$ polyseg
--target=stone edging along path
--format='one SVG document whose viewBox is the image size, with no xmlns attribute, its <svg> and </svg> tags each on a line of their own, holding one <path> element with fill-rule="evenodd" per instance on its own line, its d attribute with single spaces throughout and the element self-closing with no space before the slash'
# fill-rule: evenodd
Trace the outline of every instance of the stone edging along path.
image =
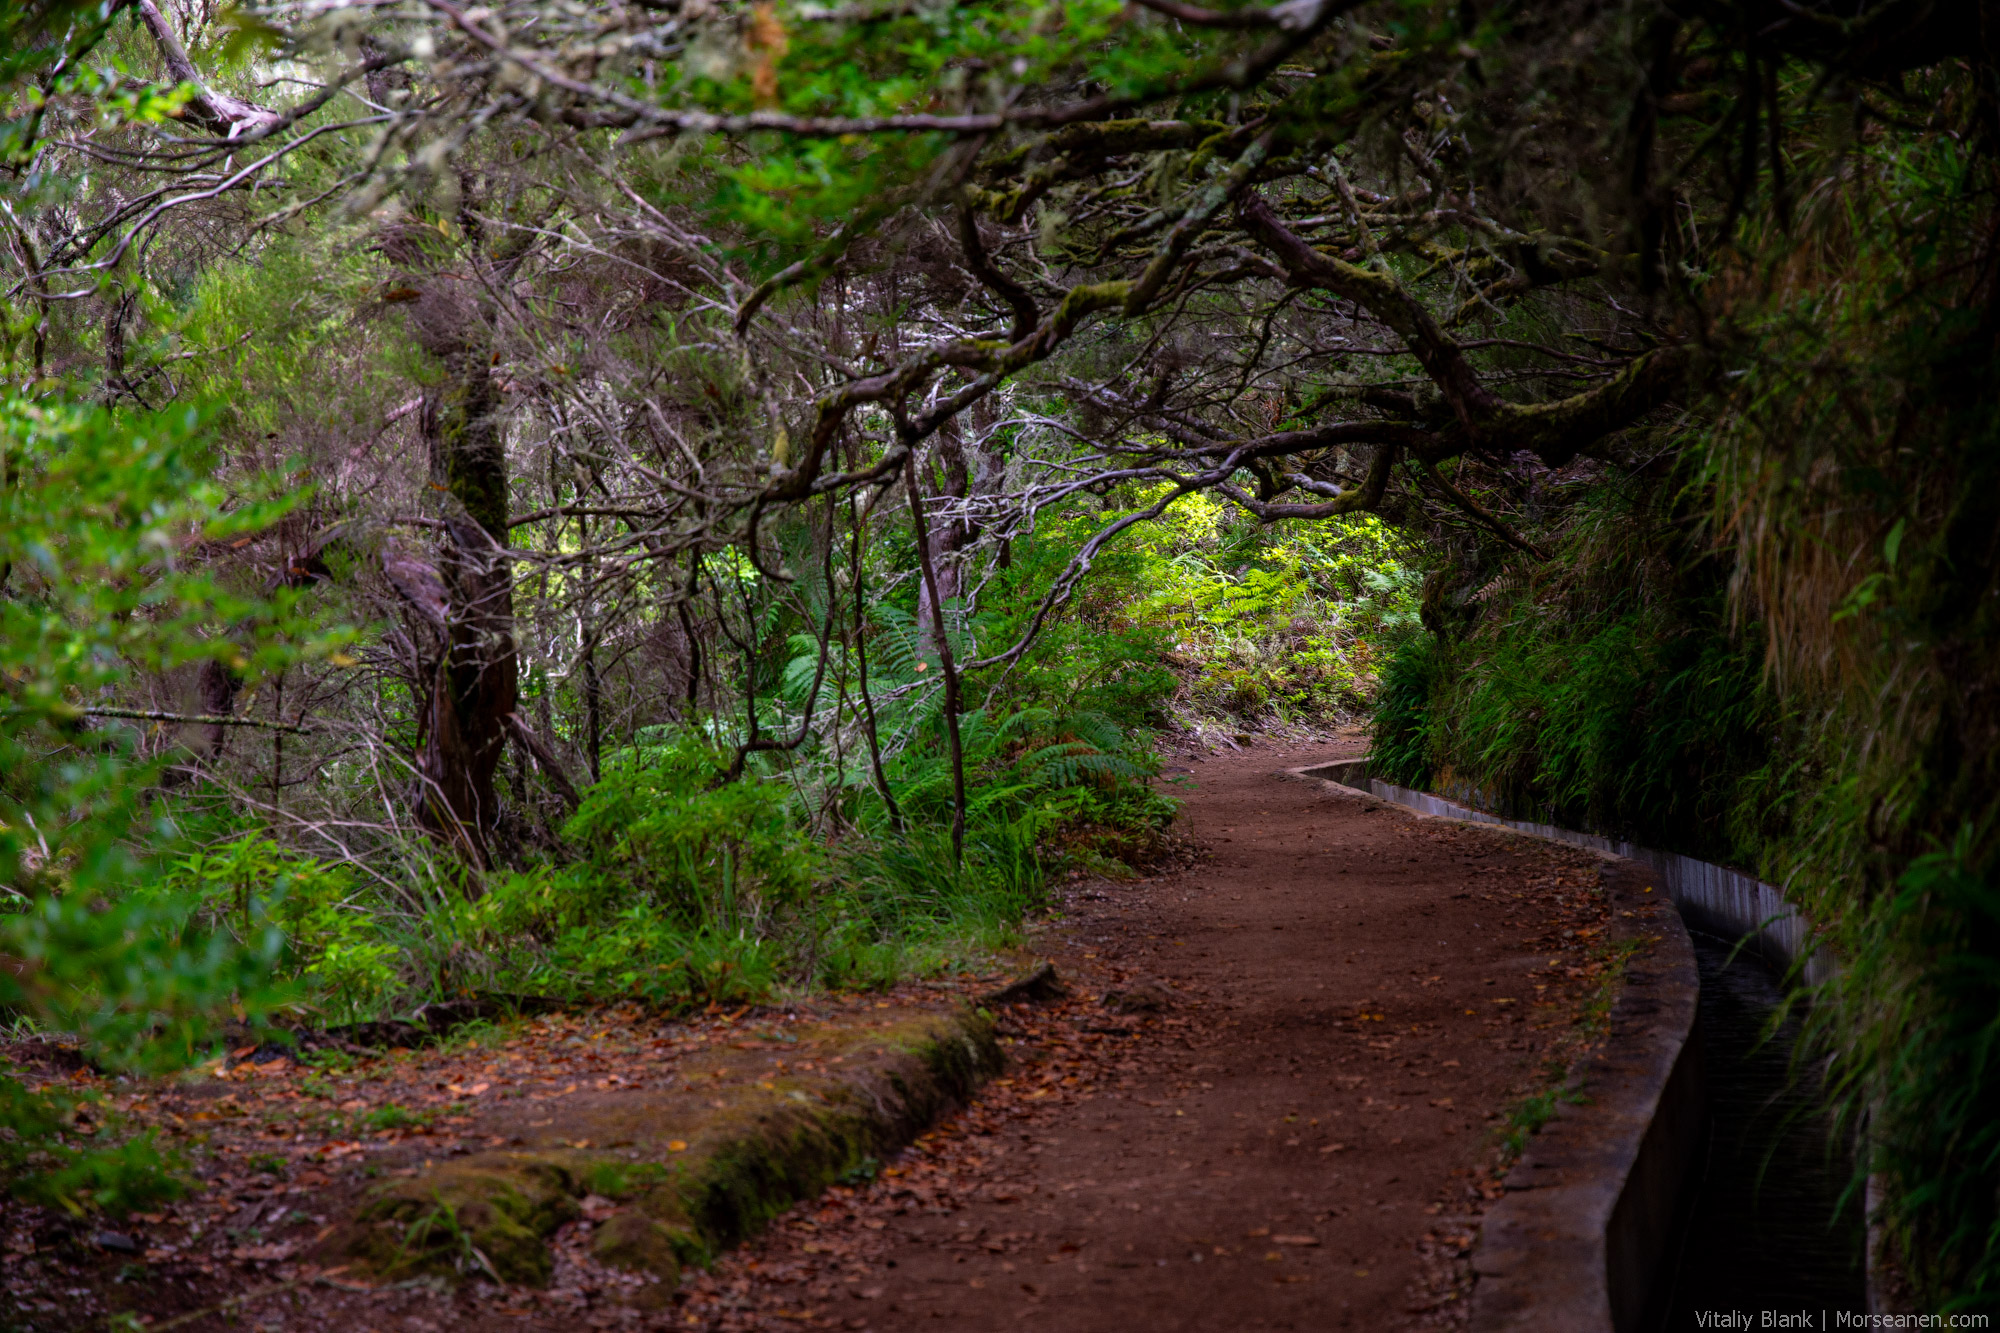
<svg viewBox="0 0 2000 1333">
<path fill-rule="evenodd" d="M 1469 819 L 1592 848 L 1607 856 L 1603 879 L 1612 909 L 1609 942 L 1632 950 L 1609 1021 L 1609 1038 L 1580 1072 L 1583 1102 L 1564 1105 L 1532 1140 L 1505 1180 L 1506 1196 L 1486 1212 L 1473 1262 L 1476 1277 L 1470 1319 L 1472 1332 L 1625 1333 L 1641 1326 L 1669 1274 L 1670 1242 L 1701 1145 L 1705 1097 L 1695 1024 L 1700 983 L 1690 939 L 1656 868 L 1556 830 L 1516 825 L 1427 794 L 1407 792 L 1367 778 L 1365 759 L 1291 769 L 1289 775 L 1400 804 L 1432 817 Z"/>
</svg>

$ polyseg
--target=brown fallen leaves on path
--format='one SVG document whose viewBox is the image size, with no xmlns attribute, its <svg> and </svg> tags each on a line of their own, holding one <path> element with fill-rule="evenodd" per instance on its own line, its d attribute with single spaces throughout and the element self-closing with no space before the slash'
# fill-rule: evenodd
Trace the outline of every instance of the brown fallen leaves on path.
<svg viewBox="0 0 2000 1333">
<path fill-rule="evenodd" d="M 1274 776 L 1277 769 L 1331 756 L 1260 749 L 1198 764 L 1183 824 L 1209 858 L 1135 883 L 1072 882 L 1034 943 L 1070 983 L 1068 999 L 1007 1007 L 1000 1028 L 1013 1069 L 899 1157 L 799 1208 L 671 1293 L 593 1263 L 588 1242 L 610 1201 L 592 1200 L 553 1238 L 557 1262 L 548 1288 L 365 1284 L 296 1259 L 360 1189 L 386 1174 L 483 1147 L 484 1107 L 559 1123 L 564 1098 L 658 1085 L 694 1053 L 743 1048 L 745 1061 L 782 1058 L 785 1012 L 747 1011 L 667 1023 L 633 1010 L 546 1016 L 437 1048 L 385 1056 L 339 1074 L 274 1063 L 163 1090 L 111 1088 L 126 1113 L 206 1143 L 202 1194 L 131 1222 L 125 1252 L 58 1218 L 17 1207 L 8 1211 L 0 1268 L 15 1325 L 28 1330 L 103 1326 L 103 1311 L 120 1308 L 189 1329 L 434 1330 L 1019 1328 L 1024 1319 L 1068 1332 L 1453 1324 L 1468 1280 L 1466 1260 L 1507 1112 L 1578 1052 L 1578 1017 L 1609 969 L 1593 858 L 1504 834 L 1433 821 Z M 996 973 L 813 1002 L 818 1020 L 880 1004 L 947 1006 L 1008 979 Z"/>
<path fill-rule="evenodd" d="M 1065 895 L 1063 918 L 1039 939 L 1080 994 L 1056 1006 L 1013 1009 L 1008 1020 L 1022 1073 L 903 1156 L 898 1175 L 784 1219 L 689 1288 L 681 1326 L 719 1331 L 815 1327 L 978 1330 L 1040 1325 L 1068 1333 L 1458 1325 L 1480 1207 L 1499 1192 L 1495 1169 L 1511 1113 L 1589 1041 L 1578 1021 L 1615 963 L 1597 942 L 1606 921 L 1594 857 L 1504 833 L 1415 818 L 1390 806 L 1277 779 L 1276 770 L 1327 756 L 1260 750 L 1198 764 L 1184 826 L 1213 851 L 1207 861 L 1130 885 L 1077 884 Z M 1093 1000 L 1107 994 L 1148 1012 L 1128 1015 Z"/>
<path fill-rule="evenodd" d="M 666 1090 L 691 1088 L 723 1105 L 779 1076 L 819 1073 L 842 1062 L 797 1036 L 830 1027 L 864 1033 L 894 1015 L 945 1010 L 1007 978 L 999 973 L 904 985 L 880 994 L 821 996 L 791 1007 L 741 1008 L 668 1021 L 631 1007 L 558 1014 L 463 1029 L 444 1044 L 320 1066 L 281 1058 L 225 1064 L 183 1079 L 141 1082 L 95 1076 L 66 1048 L 38 1042 L 15 1043 L 7 1052 L 26 1081 L 97 1094 L 96 1117 L 115 1116 L 122 1131 L 146 1126 L 193 1167 L 195 1191 L 184 1199 L 102 1224 L 13 1203 L 0 1210 L 0 1285 L 10 1326 L 24 1330 L 85 1328 L 127 1313 L 143 1327 L 181 1318 L 188 1329 L 223 1328 L 239 1306 L 279 1327 L 317 1327 L 303 1313 L 360 1302 L 453 1326 L 476 1310 L 549 1308 L 563 1317 L 652 1296 L 648 1280 L 581 1259 L 609 1201 L 584 1197 L 581 1219 L 556 1236 L 557 1273 L 544 1291 L 474 1284 L 447 1298 L 431 1279 L 387 1284 L 305 1262 L 368 1190 L 439 1164 L 508 1146 L 619 1150 L 618 1142 L 594 1143 L 569 1125 L 600 1124 L 621 1101 L 644 1107 Z M 443 1302 L 444 1314 L 420 1313 Z"/>
</svg>

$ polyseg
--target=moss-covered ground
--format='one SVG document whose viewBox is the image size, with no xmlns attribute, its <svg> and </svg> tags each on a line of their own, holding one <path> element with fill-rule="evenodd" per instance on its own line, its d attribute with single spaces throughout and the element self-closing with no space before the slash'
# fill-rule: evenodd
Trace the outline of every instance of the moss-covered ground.
<svg viewBox="0 0 2000 1333">
<path fill-rule="evenodd" d="M 388 1278 L 424 1273 L 492 1276 L 509 1283 L 545 1284 L 553 1265 L 546 1238 L 593 1203 L 597 1257 L 609 1265 L 646 1274 L 672 1289 L 684 1264 L 699 1263 L 759 1230 L 776 1213 L 900 1149 L 947 1109 L 964 1103 L 1002 1063 L 989 1020 L 967 1009 L 945 1012 L 897 1005 L 813 1021 L 778 1014 L 737 1040 L 687 1056 L 663 1087 L 564 1091 L 494 1104 L 468 1119 L 495 1147 L 411 1169 L 362 1191 L 351 1215 L 316 1245 L 317 1258 Z"/>
<path fill-rule="evenodd" d="M 496 1280 L 509 1287 L 547 1285 L 559 1264 L 550 1240 L 569 1223 L 588 1222 L 587 1263 L 634 1308 L 663 1303 L 688 1269 L 704 1266 L 788 1208 L 838 1182 L 870 1179 L 881 1164 L 1001 1069 L 990 1020 L 968 1002 L 1011 977 L 1009 972 L 903 985 L 893 991 L 817 996 L 808 1004 L 734 1009 L 669 1020 L 632 1007 L 549 1014 L 464 1027 L 435 1046 L 374 1052 L 317 1051 L 289 1059 L 262 1047 L 171 1082 L 140 1084 L 98 1078 L 59 1048 L 22 1045 L 9 1053 L 48 1079 L 99 1092 L 101 1113 L 123 1132 L 143 1126 L 188 1166 L 196 1188 L 184 1199 L 127 1219 L 116 1232 L 19 1211 L 11 1253 L 77 1249 L 79 1257 L 129 1252 L 132 1270 L 164 1275 L 141 1294 L 116 1281 L 86 1301 L 114 1320 L 121 1309 L 163 1320 L 213 1309 L 219 1288 L 256 1291 L 258 1283 L 448 1284 Z"/>
</svg>

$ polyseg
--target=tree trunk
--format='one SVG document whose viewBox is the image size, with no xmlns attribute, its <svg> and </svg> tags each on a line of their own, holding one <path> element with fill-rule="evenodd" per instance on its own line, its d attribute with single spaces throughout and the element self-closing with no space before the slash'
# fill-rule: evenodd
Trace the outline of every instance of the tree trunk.
<svg viewBox="0 0 2000 1333">
<path fill-rule="evenodd" d="M 444 373 L 438 386 L 425 395 L 421 420 L 434 482 L 455 501 L 445 520 L 445 535 L 435 567 L 392 547 L 382 557 L 389 579 L 439 634 L 436 654 L 429 667 L 423 744 L 417 762 L 422 791 L 416 802 L 419 822 L 458 848 L 470 863 L 484 870 L 492 864 L 486 839 L 498 820 L 496 778 L 518 697 L 510 564 L 507 560 L 509 490 L 504 445 L 498 422 L 499 395 L 491 377 L 492 314 L 478 285 L 440 260 L 428 228 L 418 242 L 407 227 L 384 236 L 383 253 L 415 270 L 411 276 L 424 290 L 412 313 L 412 333 Z M 171 79 L 193 87 L 186 118 L 213 134 L 232 140 L 269 132 L 283 121 L 277 113 L 209 87 L 153 0 L 137 0 L 136 15 L 149 32 Z M 115 293 L 105 336 L 108 392 L 129 392 L 123 363 L 125 306 Z M 506 268 L 526 242 L 512 237 L 513 256 L 487 254 L 475 220 L 466 261 Z"/>
<path fill-rule="evenodd" d="M 958 418 L 948 421 L 938 434 L 936 453 L 942 484 L 938 494 L 960 500 L 995 494 L 1005 487 L 1006 459 L 991 443 L 992 405 L 984 400 L 973 409 L 972 425 L 979 438 L 969 441 L 963 437 Z M 937 604 L 942 608 L 965 597 L 964 564 L 959 555 L 977 544 L 984 532 L 975 515 L 963 514 L 930 526 L 926 556 L 936 575 Z M 919 597 L 918 622 L 921 642 L 935 651 L 939 637 L 929 597 Z M 1004 569 L 1010 553 L 1003 547 L 997 561 Z"/>
<path fill-rule="evenodd" d="M 478 279 L 481 273 L 502 278 L 521 257 L 513 236 L 496 249 L 488 244 L 474 202 L 480 193 L 476 179 L 461 179 L 463 244 L 440 246 L 439 232 L 412 224 L 392 225 L 381 234 L 380 251 L 404 270 L 419 296 L 406 306 L 411 333 L 440 376 L 423 397 L 419 421 L 433 487 L 442 497 L 444 535 L 435 570 L 419 571 L 420 562 L 398 554 L 406 579 L 389 576 L 440 632 L 437 656 L 429 666 L 424 737 L 417 765 L 423 791 L 417 806 L 420 823 L 457 848 L 474 867 L 490 868 L 489 836 L 499 822 L 497 776 L 518 702 L 509 519 L 510 491 L 499 390 L 493 378 L 495 312 L 491 284 Z"/>
<path fill-rule="evenodd" d="M 591 782 L 596 783 L 602 781 L 601 764 L 602 730 L 601 711 L 602 690 L 596 659 L 596 642 L 594 636 L 586 646 L 583 659 L 586 737 L 586 744 Z"/>
<path fill-rule="evenodd" d="M 960 685 L 948 637 L 940 632 L 935 640 L 944 687 L 944 715 L 953 781 L 954 809 L 951 836 L 955 869 L 963 866 L 963 843 L 967 814 L 964 760 L 959 721 Z M 919 555 L 922 580 L 927 592 L 933 623 L 941 627 L 944 623 L 938 576 L 931 554 L 931 534 L 924 512 L 913 455 L 905 455 L 905 481 Z"/>
<path fill-rule="evenodd" d="M 197 692 L 200 712 L 209 717 L 233 717 L 242 682 L 240 674 L 215 659 L 203 661 L 197 675 Z M 213 765 L 220 761 L 225 751 L 231 728 L 224 723 L 214 723 L 207 727 L 199 754 L 204 763 Z"/>
<path fill-rule="evenodd" d="M 421 823 L 457 848 L 480 870 L 492 866 L 487 837 L 497 822 L 499 807 L 495 779 L 518 702 L 517 663 L 512 631 L 512 576 L 504 551 L 481 526 L 461 518 L 447 519 L 442 564 L 448 604 L 443 647 L 436 660 L 426 702 L 425 740 L 417 762 L 425 793 L 418 806 Z"/>
<path fill-rule="evenodd" d="M 919 563 L 928 586 L 918 600 L 917 620 L 921 643 L 935 653 L 944 642 L 940 624 L 944 609 L 962 595 L 962 573 L 955 555 L 977 534 L 972 525 L 958 518 L 926 524 L 918 528 Z M 956 419 L 939 431 L 935 453 L 941 484 L 938 496 L 964 500 L 969 490 L 969 474 Z M 920 500 L 916 487 L 921 473 L 912 468 L 909 473 L 913 506 Z"/>
<path fill-rule="evenodd" d="M 892 827 L 899 834 L 905 830 L 904 816 L 889 784 L 883 765 L 876 714 L 868 680 L 865 613 L 866 599 L 863 519 L 860 507 L 855 504 L 852 508 L 852 537 L 853 617 L 851 637 L 852 658 L 857 668 L 858 691 L 862 706 L 863 724 L 874 782 L 891 820 Z"/>
</svg>

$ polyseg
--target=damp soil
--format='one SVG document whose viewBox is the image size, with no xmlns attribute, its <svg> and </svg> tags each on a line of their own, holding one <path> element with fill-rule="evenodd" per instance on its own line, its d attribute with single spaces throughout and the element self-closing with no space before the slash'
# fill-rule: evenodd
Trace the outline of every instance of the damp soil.
<svg viewBox="0 0 2000 1333">
<path fill-rule="evenodd" d="M 1041 945 L 1079 985 L 1114 991 L 1148 983 L 1171 1000 L 1135 1037 L 1097 1039 L 1085 1006 L 1048 1081 L 1038 1061 L 1063 1035 L 1034 1014 L 1011 1020 L 1022 1079 L 1052 1096 L 977 1107 L 908 1154 L 902 1176 L 839 1206 L 803 1209 L 694 1284 L 687 1312 L 706 1328 L 782 1327 L 787 1320 L 883 1330 L 1060 1328 L 1066 1333 L 1456 1326 L 1468 1281 L 1463 1257 L 1492 1181 L 1496 1119 L 1546 1072 L 1595 981 L 1592 941 L 1603 921 L 1595 857 L 1517 836 L 1439 820 L 1280 776 L 1284 769 L 1358 753 L 1359 744 L 1187 759 L 1183 831 L 1209 851 L 1203 861 L 1135 883 L 1079 885 Z"/>
</svg>

